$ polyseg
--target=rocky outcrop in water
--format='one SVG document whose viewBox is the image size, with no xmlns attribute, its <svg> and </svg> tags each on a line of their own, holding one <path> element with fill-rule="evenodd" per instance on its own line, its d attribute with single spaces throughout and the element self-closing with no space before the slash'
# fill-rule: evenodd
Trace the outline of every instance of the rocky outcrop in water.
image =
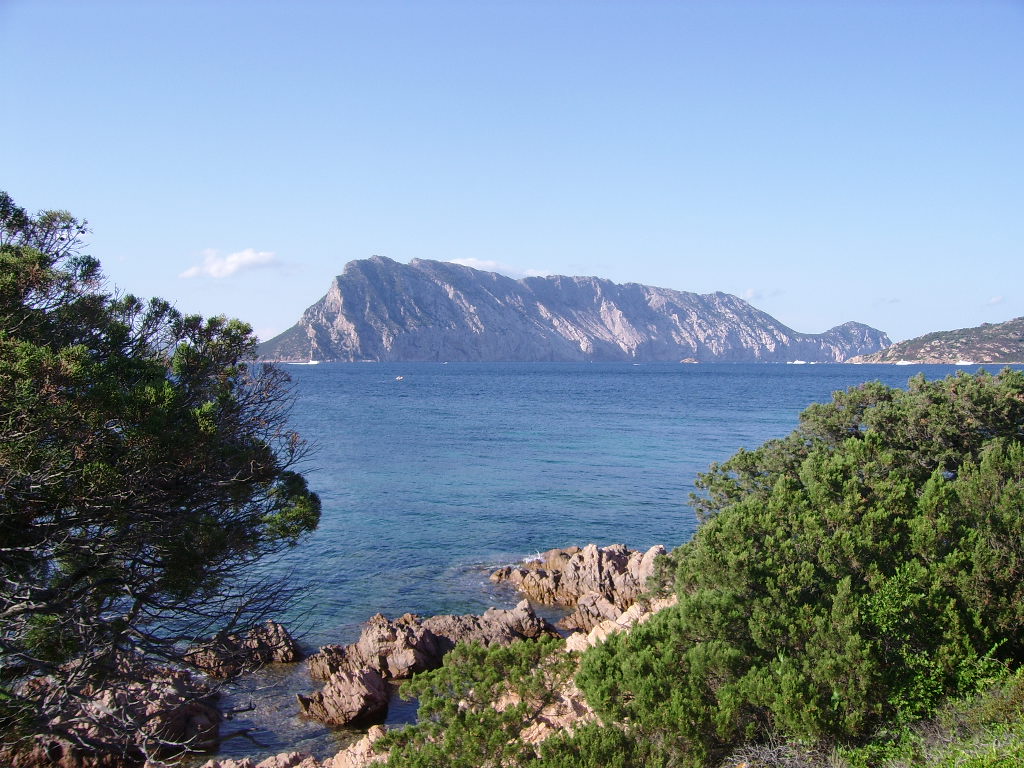
<svg viewBox="0 0 1024 768">
<path fill-rule="evenodd" d="M 437 639 L 433 634 L 422 627 L 420 618 L 412 614 L 406 614 L 395 620 L 389 620 L 381 614 L 376 614 L 365 624 L 358 642 L 346 646 L 336 645 L 322 646 L 317 653 L 310 656 L 307 661 L 311 677 L 318 680 L 326 680 L 332 675 L 340 671 L 355 672 L 367 668 L 374 669 L 392 679 L 408 678 L 414 673 L 431 669 L 439 665 L 441 655 Z"/>
<path fill-rule="evenodd" d="M 474 642 L 485 646 L 502 645 L 521 640 L 558 635 L 556 630 L 532 611 L 527 600 L 523 600 L 513 609 L 490 609 L 481 615 L 440 615 L 424 619 L 413 614 L 406 614 L 392 621 L 378 613 L 367 622 L 357 642 L 346 646 L 334 645 L 324 646 L 307 660 L 311 677 L 328 681 L 322 691 L 309 697 L 298 696 L 299 707 L 308 716 L 332 725 L 354 724 L 383 720 L 387 711 L 388 696 L 384 681 L 400 679 L 441 666 L 444 655 L 461 642 Z M 375 681 L 380 681 L 379 691 Z"/>
<path fill-rule="evenodd" d="M 653 546 L 645 552 L 631 550 L 620 544 L 599 547 L 593 543 L 582 548 L 576 547 L 550 550 L 518 566 L 508 566 L 495 571 L 490 578 L 494 583 L 507 583 L 537 602 L 574 608 L 572 612 L 559 622 L 559 626 L 568 629 L 588 630 L 605 620 L 615 619 L 647 591 L 647 584 L 654 571 L 657 558 L 667 553 L 662 545 Z"/>
<path fill-rule="evenodd" d="M 415 260 L 406 265 L 379 256 L 349 263 L 334 280 L 325 296 L 307 309 L 295 326 L 260 346 L 259 355 L 269 361 L 484 361 L 783 362 L 796 360 L 834 362 L 881 350 L 890 344 L 884 332 L 851 321 L 820 334 L 800 334 L 734 295 L 715 293 L 703 295 L 630 283 L 622 285 L 594 277 L 530 277 L 519 280 L 446 262 Z"/>
<path fill-rule="evenodd" d="M 483 615 L 442 615 L 431 617 L 423 621 L 423 627 L 437 637 L 442 655 L 453 649 L 457 643 L 472 642 L 488 647 L 495 645 L 506 645 L 521 640 L 529 640 L 547 636 L 558 636 L 557 631 L 545 620 L 536 615 L 527 601 L 523 600 L 512 609 L 488 609 Z"/>
<path fill-rule="evenodd" d="M 346 646 L 334 645 L 323 646 L 306 661 L 312 678 L 325 680 L 338 671 L 357 672 L 366 668 L 375 669 L 388 679 L 402 679 L 440 666 L 444 655 L 460 642 L 475 642 L 485 646 L 508 644 L 517 640 L 534 639 L 544 636 L 557 636 L 557 630 L 533 612 L 527 601 L 523 600 L 512 609 L 490 609 L 481 615 L 439 615 L 424 619 L 414 614 L 406 614 L 392 621 L 380 614 L 374 616 L 365 624 L 358 642 Z"/>
<path fill-rule="evenodd" d="M 245 635 L 230 634 L 213 638 L 208 642 L 190 650 L 184 660 L 212 677 L 219 678 L 231 677 L 244 670 L 250 670 L 269 663 L 291 663 L 302 659 L 302 652 L 285 627 L 276 622 L 269 621 L 252 629 Z"/>
<path fill-rule="evenodd" d="M 365 724 L 383 720 L 387 713 L 389 694 L 384 678 L 377 669 L 365 668 L 353 673 L 338 671 L 331 674 L 322 690 L 309 697 L 298 695 L 297 700 L 303 714 L 326 724 L 340 726 Z"/>
</svg>

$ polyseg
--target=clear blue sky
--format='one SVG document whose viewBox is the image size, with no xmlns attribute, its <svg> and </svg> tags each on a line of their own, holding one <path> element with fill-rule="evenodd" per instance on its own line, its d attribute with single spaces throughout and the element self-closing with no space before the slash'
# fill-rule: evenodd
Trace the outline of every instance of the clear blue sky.
<svg viewBox="0 0 1024 768">
<path fill-rule="evenodd" d="M 457 260 L 513 274 L 585 274 L 703 293 L 719 290 L 742 296 L 798 331 L 818 332 L 850 319 L 877 326 L 896 339 L 1024 315 L 1024 0 L 707 1 L 703 0 L 431 0 L 343 2 L 208 2 L 0 0 L 0 48 L 3 52 L 0 186 L 28 209 L 63 208 L 91 222 L 90 248 L 119 289 L 170 298 L 181 310 L 238 315 L 265 337 L 288 328 L 349 261 L 372 256 Z"/>
</svg>

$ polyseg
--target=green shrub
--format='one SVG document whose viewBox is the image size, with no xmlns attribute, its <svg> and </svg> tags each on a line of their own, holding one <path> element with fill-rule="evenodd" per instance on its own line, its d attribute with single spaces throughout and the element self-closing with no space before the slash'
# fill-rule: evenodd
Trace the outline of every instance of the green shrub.
<svg viewBox="0 0 1024 768">
<path fill-rule="evenodd" d="M 896 726 L 930 716 L 946 697 L 971 694 L 1006 663 L 1016 667 L 1022 656 L 1020 631 L 1024 607 L 1024 445 L 1024 374 L 1009 369 L 998 375 L 960 375 L 932 383 L 916 377 L 905 392 L 870 383 L 836 395 L 832 403 L 809 407 L 795 433 L 713 466 L 698 482 L 705 494 L 694 502 L 705 521 L 693 540 L 676 551 L 678 606 L 585 655 L 577 682 L 606 720 L 627 722 L 638 734 L 672 743 L 696 765 L 722 747 L 775 734 L 810 743 L 857 743 L 885 723 Z"/>
<path fill-rule="evenodd" d="M 576 665 L 576 657 L 562 652 L 562 641 L 551 637 L 536 641 L 524 641 L 487 649 L 475 644 L 460 644 L 445 657 L 442 668 L 418 675 L 402 686 L 402 696 L 419 698 L 418 724 L 389 734 L 387 745 L 391 750 L 388 765 L 399 768 L 475 768 L 516 765 L 534 760 L 535 749 L 519 740 L 520 734 L 532 721 L 535 714 L 553 699 L 560 687 L 569 680 Z"/>
</svg>

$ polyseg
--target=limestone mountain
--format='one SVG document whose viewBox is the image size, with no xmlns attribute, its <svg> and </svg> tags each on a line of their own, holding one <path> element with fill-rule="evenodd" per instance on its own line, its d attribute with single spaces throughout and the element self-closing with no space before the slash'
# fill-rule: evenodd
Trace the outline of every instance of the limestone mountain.
<svg viewBox="0 0 1024 768">
<path fill-rule="evenodd" d="M 898 362 L 927 363 L 983 363 L 996 364 L 1024 362 L 1024 316 L 996 324 L 985 323 L 979 326 L 954 330 L 935 332 L 897 343 L 884 350 L 854 358 L 849 362 L 862 363 L 894 363 Z"/>
<path fill-rule="evenodd" d="M 293 361 L 631 361 L 834 362 L 881 350 L 891 343 L 884 332 L 851 321 L 820 334 L 800 334 L 735 296 L 719 292 L 703 295 L 630 283 L 620 284 L 593 277 L 529 277 L 520 280 L 447 262 L 415 260 L 406 265 L 378 256 L 348 263 L 323 297 L 307 309 L 295 326 L 261 345 L 258 352 L 264 360 Z"/>
</svg>

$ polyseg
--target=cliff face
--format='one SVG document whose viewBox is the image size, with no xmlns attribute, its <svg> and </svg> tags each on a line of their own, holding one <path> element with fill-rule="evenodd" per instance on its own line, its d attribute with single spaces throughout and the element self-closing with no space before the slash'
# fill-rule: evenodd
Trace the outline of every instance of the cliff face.
<svg viewBox="0 0 1024 768">
<path fill-rule="evenodd" d="M 593 277 L 533 277 L 519 280 L 446 262 L 414 260 L 408 266 L 378 256 L 348 263 L 322 299 L 307 309 L 295 326 L 260 346 L 259 355 L 266 360 L 379 361 L 710 361 L 781 362 L 796 360 L 834 362 L 884 349 L 890 343 L 885 333 L 858 323 L 849 322 L 821 334 L 799 334 L 735 296 L 722 293 L 702 295 L 630 283 L 621 285 Z"/>
<path fill-rule="evenodd" d="M 917 363 L 989 363 L 996 364 L 1024 362 L 1024 316 L 1001 323 L 933 333 L 900 342 L 882 351 L 857 357 L 850 361 L 858 363 L 895 363 L 903 361 Z"/>
</svg>

